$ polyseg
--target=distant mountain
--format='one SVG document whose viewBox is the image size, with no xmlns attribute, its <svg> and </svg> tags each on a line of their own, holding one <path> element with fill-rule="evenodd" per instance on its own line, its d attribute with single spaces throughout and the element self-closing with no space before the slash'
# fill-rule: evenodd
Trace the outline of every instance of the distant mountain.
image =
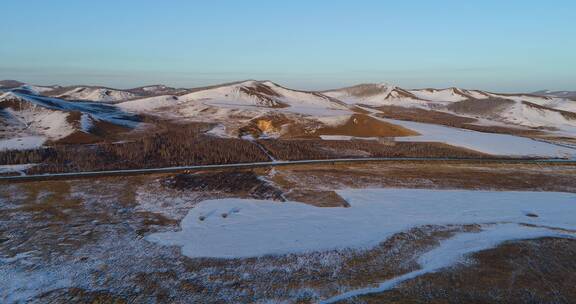
<svg viewBox="0 0 576 304">
<path fill-rule="evenodd" d="M 25 83 L 19 81 L 13 80 L 0 80 L 0 89 L 11 89 L 24 85 Z"/>
<path fill-rule="evenodd" d="M 11 80 L 2 80 L 0 83 L 0 91 L 4 92 L 9 91 L 13 91 L 28 94 L 38 95 L 61 87 L 59 86 L 43 86 L 27 84 L 19 81 Z"/>
<path fill-rule="evenodd" d="M 323 92 L 324 94 L 341 100 L 350 104 L 362 104 L 374 106 L 392 105 L 396 106 L 419 107 L 428 108 L 432 105 L 474 99 L 488 98 L 485 92 L 474 90 L 468 90 L 456 88 L 438 89 L 427 88 L 410 90 L 387 84 L 382 83 L 380 84 L 364 84 Z"/>
<path fill-rule="evenodd" d="M 342 101 L 348 104 L 362 104 L 374 106 L 390 105 L 411 106 L 426 106 L 426 101 L 406 90 L 399 87 L 383 83 L 379 84 L 362 84 L 350 87 L 321 92 L 326 95 Z"/>
<path fill-rule="evenodd" d="M 323 92 L 324 94 L 341 100 L 349 104 L 362 104 L 374 107 L 383 106 L 390 106 L 411 107 L 448 112 L 464 116 L 487 120 L 496 123 L 503 123 L 535 128 L 554 128 L 568 132 L 576 132 L 576 102 L 571 100 L 550 95 L 546 96 L 538 94 L 512 94 L 494 93 L 486 91 L 457 88 L 435 89 L 431 88 L 421 89 L 406 89 L 385 84 L 362 84 L 355 86 Z"/>
<path fill-rule="evenodd" d="M 148 96 L 171 95 L 176 95 L 181 94 L 187 91 L 187 89 L 179 89 L 162 85 L 150 85 L 148 86 L 144 86 L 126 90 L 126 91 L 134 94 L 138 96 L 146 97 Z"/>
<path fill-rule="evenodd" d="M 138 95 L 128 91 L 96 86 L 71 86 L 67 87 L 62 87 L 49 91 L 43 92 L 44 95 L 68 100 L 76 100 L 100 102 L 110 103 L 122 101 L 138 97 Z"/>
<path fill-rule="evenodd" d="M 124 90 L 98 86 L 83 86 L 79 85 L 71 86 L 47 86 L 33 85 L 11 80 L 0 81 L 0 90 L 5 92 L 10 91 L 32 95 L 40 95 L 74 101 L 89 101 L 107 103 L 114 103 L 142 97 L 165 95 L 173 95 L 186 93 L 187 89 L 178 89 L 162 85 L 153 85 Z"/>
<path fill-rule="evenodd" d="M 544 90 L 540 90 L 542 91 L 537 91 L 531 94 L 543 96 L 548 96 L 564 98 L 576 99 L 576 91 L 556 91 Z"/>
<path fill-rule="evenodd" d="M 476 99 L 483 99 L 491 97 L 487 92 L 476 90 L 470 90 L 452 87 L 451 88 L 441 89 L 437 89 L 431 88 L 410 90 L 408 91 L 421 99 L 431 101 L 444 103 L 445 102 L 456 102 L 465 100 Z"/>
</svg>

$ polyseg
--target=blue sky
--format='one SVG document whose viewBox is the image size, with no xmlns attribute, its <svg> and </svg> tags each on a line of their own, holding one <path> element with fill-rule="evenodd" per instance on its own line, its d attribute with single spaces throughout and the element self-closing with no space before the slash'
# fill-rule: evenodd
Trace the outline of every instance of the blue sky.
<svg viewBox="0 0 576 304">
<path fill-rule="evenodd" d="M 245 79 L 270 79 L 285 85 L 305 89 L 323 89 L 365 82 L 386 82 L 406 87 L 441 87 L 456 86 L 503 91 L 531 91 L 546 88 L 576 90 L 576 1 L 441 1 L 320 1 L 258 1 L 223 1 L 146 1 L 79 1 L 3 1 L 0 22 L 0 79 L 13 79 L 42 84 L 97 84 L 123 88 L 154 83 L 188 87 Z"/>
</svg>

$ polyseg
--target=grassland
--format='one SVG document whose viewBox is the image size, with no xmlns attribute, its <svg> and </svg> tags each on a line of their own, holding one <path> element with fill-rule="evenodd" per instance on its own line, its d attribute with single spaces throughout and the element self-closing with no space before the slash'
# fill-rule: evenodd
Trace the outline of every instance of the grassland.
<svg viewBox="0 0 576 304">
<path fill-rule="evenodd" d="M 142 237 L 155 232 L 178 230 L 180 221 L 201 200 L 231 197 L 273 199 L 279 203 L 283 200 L 297 200 L 323 207 L 347 207 L 333 190 L 349 188 L 398 187 L 444 189 L 531 190 L 576 192 L 576 167 L 564 165 L 545 166 L 522 164 L 491 165 L 480 163 L 475 164 L 402 162 L 381 164 L 305 165 L 270 169 L 234 170 L 176 175 L 169 174 L 23 183 L 3 185 L 0 189 L 0 256 L 3 260 L 0 270 L 10 281 L 0 279 L 6 293 L 27 297 L 31 303 L 123 303 L 146 302 L 171 303 L 203 302 L 208 303 L 285 301 L 297 303 L 312 303 L 341 292 L 343 287 L 360 288 L 417 269 L 416 256 L 456 233 L 477 230 L 475 225 L 422 226 L 397 234 L 368 250 L 344 250 L 242 259 L 191 259 L 184 256 L 178 247 L 167 247 L 148 242 Z M 573 240 L 542 239 L 509 243 L 475 255 L 472 263 L 464 264 L 405 283 L 393 291 L 355 300 L 361 303 L 444 303 L 450 300 L 478 302 L 518 302 L 526 301 L 568 303 L 574 291 L 570 284 L 576 267 L 570 259 L 576 247 Z M 23 281 L 32 289 L 16 291 L 10 287 Z M 41 279 L 47 277 L 53 278 L 47 282 Z"/>
</svg>

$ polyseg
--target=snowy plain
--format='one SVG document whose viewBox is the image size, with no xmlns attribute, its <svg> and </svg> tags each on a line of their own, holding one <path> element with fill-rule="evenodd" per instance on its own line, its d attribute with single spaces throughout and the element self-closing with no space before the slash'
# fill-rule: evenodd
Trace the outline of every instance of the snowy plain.
<svg viewBox="0 0 576 304">
<path fill-rule="evenodd" d="M 146 239 L 162 244 L 182 246 L 184 254 L 191 257 L 238 258 L 350 248 L 372 248 L 395 233 L 419 226 L 432 224 L 441 225 L 456 224 L 525 223 L 567 229 L 576 229 L 576 195 L 565 193 L 539 192 L 504 192 L 449 190 L 371 189 L 336 191 L 352 206 L 348 208 L 321 208 L 297 202 L 280 203 L 268 201 L 233 199 L 207 200 L 194 207 L 181 222 L 182 231 L 151 234 Z M 526 217 L 530 213 L 537 214 L 539 217 Z"/>
</svg>

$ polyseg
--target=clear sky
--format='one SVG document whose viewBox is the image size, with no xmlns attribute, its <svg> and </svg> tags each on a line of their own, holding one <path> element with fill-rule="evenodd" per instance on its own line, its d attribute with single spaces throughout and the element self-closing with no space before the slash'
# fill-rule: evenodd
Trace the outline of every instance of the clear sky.
<svg viewBox="0 0 576 304">
<path fill-rule="evenodd" d="M 189 87 L 245 79 L 269 79 L 288 86 L 305 89 L 323 89 L 365 82 L 385 82 L 409 88 L 458 86 L 508 92 L 547 89 L 576 90 L 576 1 L 552 1 L 530 0 L 434 1 L 302 0 L 266 1 L 252 0 L 168 1 L 126 0 L 71 1 L 55 0 L 19 1 L 13 0 L 0 3 L 0 79 L 12 79 L 41 84 L 96 84 L 122 88 L 155 83 Z"/>
</svg>

